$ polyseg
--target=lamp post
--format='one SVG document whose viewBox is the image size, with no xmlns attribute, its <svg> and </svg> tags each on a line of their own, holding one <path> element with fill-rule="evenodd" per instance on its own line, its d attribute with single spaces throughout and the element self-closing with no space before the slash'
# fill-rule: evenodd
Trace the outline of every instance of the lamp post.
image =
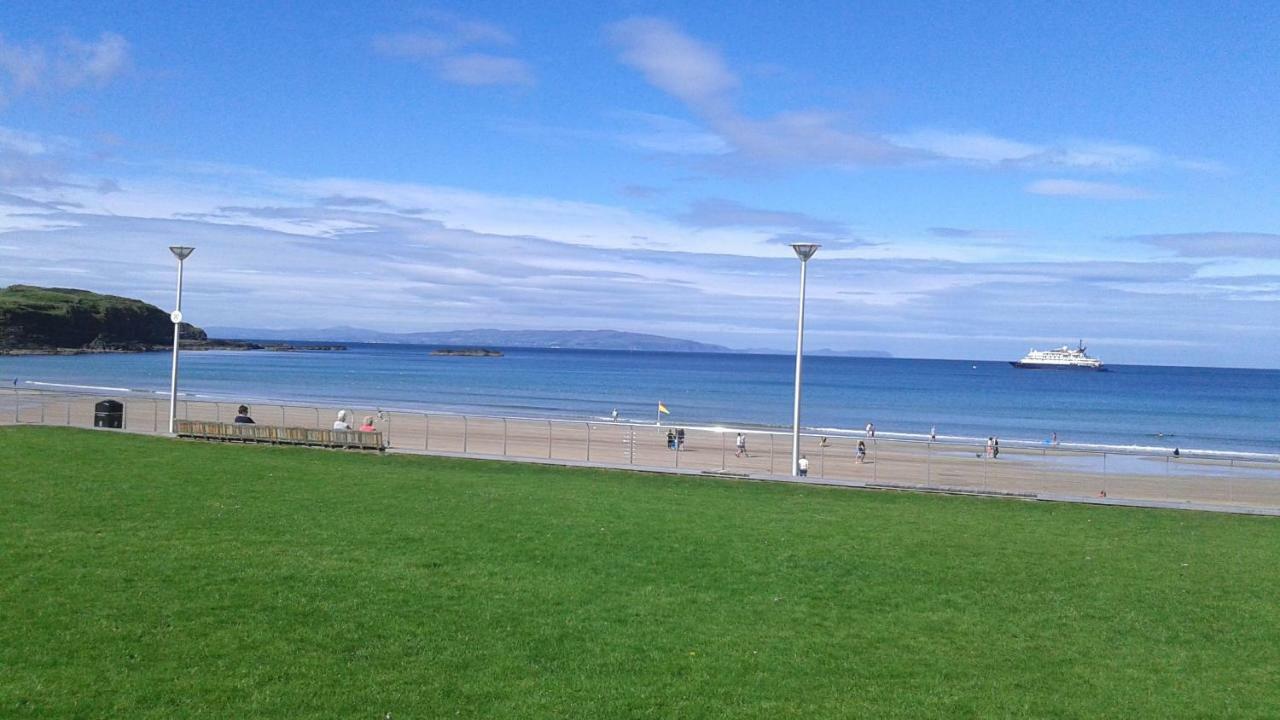
<svg viewBox="0 0 1280 720">
<path fill-rule="evenodd" d="M 797 243 L 791 245 L 801 263 L 799 304 L 796 355 L 793 415 L 792 450 L 791 475 L 799 476 L 800 445 L 799 440 L 801 399 L 801 389 L 806 283 L 807 262 L 821 246 L 817 244 Z"/>
<path fill-rule="evenodd" d="M 170 246 L 169 250 L 178 259 L 178 268 L 176 302 L 176 307 L 170 316 L 174 328 L 170 393 L 169 434 L 175 433 L 176 409 L 176 398 L 179 356 L 180 327 L 182 320 L 181 308 L 183 276 L 183 261 L 194 251 L 194 247 L 180 246 Z"/>
</svg>

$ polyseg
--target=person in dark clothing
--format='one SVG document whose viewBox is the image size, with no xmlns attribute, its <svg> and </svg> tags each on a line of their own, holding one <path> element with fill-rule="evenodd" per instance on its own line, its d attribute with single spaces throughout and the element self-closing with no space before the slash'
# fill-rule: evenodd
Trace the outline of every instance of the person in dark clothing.
<svg viewBox="0 0 1280 720">
<path fill-rule="evenodd" d="M 255 422 L 249 415 L 249 409 L 245 404 L 238 407 L 238 413 L 234 419 L 233 423 L 250 424 L 255 424 Z"/>
<path fill-rule="evenodd" d="M 676 450 L 682 450 L 685 440 L 685 432 L 683 428 L 678 428 L 676 431 Z"/>
<path fill-rule="evenodd" d="M 668 430 L 666 436 L 668 450 L 669 449 L 673 450 L 676 449 L 676 436 L 673 430 Z"/>
</svg>

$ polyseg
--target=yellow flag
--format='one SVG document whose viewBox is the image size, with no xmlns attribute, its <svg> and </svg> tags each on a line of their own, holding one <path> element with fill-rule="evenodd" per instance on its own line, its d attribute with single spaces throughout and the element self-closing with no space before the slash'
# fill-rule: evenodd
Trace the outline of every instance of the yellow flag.
<svg viewBox="0 0 1280 720">
<path fill-rule="evenodd" d="M 670 414 L 670 412 L 662 402 L 658 402 L 658 412 L 664 414 Z"/>
</svg>

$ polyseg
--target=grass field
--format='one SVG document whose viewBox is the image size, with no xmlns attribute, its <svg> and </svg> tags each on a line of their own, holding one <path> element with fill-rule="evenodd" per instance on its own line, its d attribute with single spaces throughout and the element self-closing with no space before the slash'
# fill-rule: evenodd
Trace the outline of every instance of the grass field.
<svg viewBox="0 0 1280 720">
<path fill-rule="evenodd" d="M 1280 521 L 1268 518 L 833 489 L 460 460 L 202 444 L 111 433 L 42 428 L 0 429 L 0 717 L 418 718 L 1137 717 L 1276 717 L 1280 704 Z"/>
</svg>

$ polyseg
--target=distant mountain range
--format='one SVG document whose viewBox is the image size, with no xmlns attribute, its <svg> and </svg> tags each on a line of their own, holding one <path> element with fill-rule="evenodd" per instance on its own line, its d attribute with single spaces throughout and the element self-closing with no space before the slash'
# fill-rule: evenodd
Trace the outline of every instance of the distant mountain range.
<svg viewBox="0 0 1280 720">
<path fill-rule="evenodd" d="M 547 348 L 685 352 L 733 352 L 729 347 L 655 335 L 607 330 L 512 330 L 480 329 L 430 332 L 390 333 L 351 327 L 336 327 L 317 329 L 293 329 L 281 330 L 235 327 L 214 327 L 207 330 L 214 337 L 235 339 L 387 343 L 458 346 L 525 348 Z"/>
</svg>

